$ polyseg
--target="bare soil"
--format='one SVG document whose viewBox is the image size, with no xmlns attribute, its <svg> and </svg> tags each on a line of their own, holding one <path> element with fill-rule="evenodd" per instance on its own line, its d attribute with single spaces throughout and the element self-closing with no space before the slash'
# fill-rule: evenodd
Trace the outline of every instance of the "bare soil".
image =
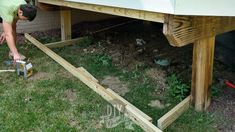
<svg viewBox="0 0 235 132">
<path fill-rule="evenodd" d="M 129 90 L 126 84 L 125 84 L 119 80 L 119 78 L 112 76 L 106 76 L 101 82 L 102 85 L 106 86 L 106 88 L 111 88 L 109 89 L 115 90 L 113 91 L 119 94 L 119 95 L 124 96 L 127 92 L 128 94 Z"/>
<path fill-rule="evenodd" d="M 31 80 L 38 80 L 47 79 L 52 77 L 53 76 L 48 73 L 42 72 L 37 72 L 39 73 L 35 73 L 28 79 Z"/>
</svg>

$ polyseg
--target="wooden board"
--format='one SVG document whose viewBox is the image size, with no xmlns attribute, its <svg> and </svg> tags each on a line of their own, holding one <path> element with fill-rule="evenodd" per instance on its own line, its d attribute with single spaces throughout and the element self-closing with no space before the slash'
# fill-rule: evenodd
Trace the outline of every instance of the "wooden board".
<svg viewBox="0 0 235 132">
<path fill-rule="evenodd" d="M 192 16 L 180 16 L 166 15 L 163 30 L 164 35 L 166 36 L 169 42 L 172 46 L 175 46 L 180 47 L 188 44 L 193 43 L 198 40 L 209 37 L 218 35 L 219 34 L 231 31 L 235 29 L 235 17 L 212 17 Z"/>
<path fill-rule="evenodd" d="M 126 17 L 133 18 L 150 21 L 158 22 L 163 23 L 164 18 L 164 14 L 160 13 L 146 11 L 140 10 L 131 9 L 123 8 L 119 8 L 117 7 L 115 8 L 108 6 L 97 5 L 85 3 L 81 3 L 58 0 L 39 0 L 37 1 L 43 3 L 47 4 L 56 5 L 60 6 L 69 7 L 71 8 L 84 10 L 96 12 L 108 14 L 120 16 Z"/>
<path fill-rule="evenodd" d="M 152 122 L 152 118 L 147 115 L 141 111 L 133 105 L 126 100 L 116 93 L 111 89 L 108 88 L 107 91 L 111 93 L 109 94 L 112 94 L 126 105 L 130 105 L 129 106 L 133 108 L 131 109 L 134 109 L 137 113 L 141 115 L 147 120 L 151 122 Z"/>
<path fill-rule="evenodd" d="M 77 44 L 82 41 L 84 41 L 82 40 L 86 38 L 82 37 L 81 38 L 71 39 L 62 41 L 49 43 L 45 44 L 46 47 L 51 48 L 57 48 L 71 45 L 76 44 Z"/>
<path fill-rule="evenodd" d="M 11 72 L 15 72 L 15 70 L 0 70 L 0 73 Z"/>
<path fill-rule="evenodd" d="M 189 96 L 177 105 L 171 110 L 158 120 L 158 127 L 162 130 L 163 130 L 172 123 L 185 111 L 190 107 L 191 96 Z"/>
<path fill-rule="evenodd" d="M 79 67 L 77 68 L 79 72 L 82 72 L 88 77 L 95 82 L 98 83 L 99 81 L 93 76 L 84 68 L 83 67 Z"/>
<path fill-rule="evenodd" d="M 114 107 L 117 107 L 117 104 L 121 105 L 125 107 L 125 114 L 127 114 L 132 120 L 146 131 L 157 132 L 159 131 L 160 132 L 161 130 L 155 126 L 141 115 L 134 109 L 130 106 L 125 104 L 125 102 L 123 102 L 114 95 L 106 90 L 105 88 L 93 80 L 85 73 L 79 69 L 78 69 L 75 67 L 51 50 L 34 38 L 28 34 L 25 34 L 26 39 L 28 40 L 45 53 L 62 66 L 69 72 L 76 77 L 90 88 L 101 96 L 107 101 L 112 104 L 115 104 Z M 116 108 L 119 110 L 121 109 Z"/>
</svg>

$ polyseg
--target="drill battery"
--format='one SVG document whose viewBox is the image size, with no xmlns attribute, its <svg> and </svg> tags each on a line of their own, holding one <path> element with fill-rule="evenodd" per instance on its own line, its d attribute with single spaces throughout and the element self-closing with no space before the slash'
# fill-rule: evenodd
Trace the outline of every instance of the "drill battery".
<svg viewBox="0 0 235 132">
<path fill-rule="evenodd" d="M 22 76 L 25 78 L 27 78 L 31 76 L 32 76 L 33 72 L 33 67 L 31 63 L 27 63 L 24 61 L 16 61 L 16 69 L 17 75 Z"/>
</svg>

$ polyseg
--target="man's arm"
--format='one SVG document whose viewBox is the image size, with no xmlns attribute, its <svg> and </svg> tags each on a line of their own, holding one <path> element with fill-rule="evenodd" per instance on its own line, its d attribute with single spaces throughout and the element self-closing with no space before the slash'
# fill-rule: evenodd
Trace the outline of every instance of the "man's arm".
<svg viewBox="0 0 235 132">
<path fill-rule="evenodd" d="M 12 31 L 15 44 L 16 44 L 16 26 L 17 28 L 16 24 L 18 20 L 19 19 L 14 18 L 12 24 Z"/>
<path fill-rule="evenodd" d="M 12 24 L 6 23 L 8 22 L 3 21 L 3 28 L 5 35 L 8 46 L 10 49 L 14 57 L 14 61 L 19 60 L 20 60 L 20 57 L 17 49 L 15 43 L 16 43 L 14 35 L 15 29 L 13 30 Z"/>
<path fill-rule="evenodd" d="M 5 36 L 4 31 L 0 36 L 0 45 L 4 43 L 3 42 L 5 41 Z M 1 17 L 0 18 L 0 23 L 2 24 L 3 21 Z"/>
</svg>

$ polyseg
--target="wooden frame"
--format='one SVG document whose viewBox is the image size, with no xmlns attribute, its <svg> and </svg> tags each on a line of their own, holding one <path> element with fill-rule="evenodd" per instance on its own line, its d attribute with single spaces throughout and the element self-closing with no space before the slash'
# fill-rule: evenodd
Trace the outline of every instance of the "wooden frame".
<svg viewBox="0 0 235 132">
<path fill-rule="evenodd" d="M 45 53 L 62 66 L 69 72 L 72 74 L 85 84 L 90 88 L 101 96 L 115 107 L 121 112 L 123 112 L 129 116 L 132 121 L 139 125 L 140 127 L 146 131 L 151 132 L 161 132 L 161 130 L 151 123 L 151 118 L 142 112 L 140 110 L 124 99 L 116 94 L 112 91 L 110 89 L 108 90 L 102 86 L 94 79 L 92 79 L 91 75 L 89 75 L 87 71 L 84 74 L 84 70 L 75 67 L 61 57 L 51 50 L 34 38 L 28 34 L 25 34 L 26 39 L 28 40 L 37 47 Z M 117 104 L 121 105 L 124 107 L 124 111 L 120 109 L 117 108 Z"/>
<path fill-rule="evenodd" d="M 86 38 L 82 37 L 80 38 L 79 38 L 67 40 L 56 42 L 48 43 L 44 45 L 47 46 L 49 48 L 56 48 L 72 45 L 80 42 L 84 39 Z"/>
<path fill-rule="evenodd" d="M 191 100 L 191 96 L 189 96 L 186 98 L 172 109 L 158 120 L 158 127 L 162 130 L 163 130 L 172 123 L 185 111 L 190 107 Z"/>
</svg>

